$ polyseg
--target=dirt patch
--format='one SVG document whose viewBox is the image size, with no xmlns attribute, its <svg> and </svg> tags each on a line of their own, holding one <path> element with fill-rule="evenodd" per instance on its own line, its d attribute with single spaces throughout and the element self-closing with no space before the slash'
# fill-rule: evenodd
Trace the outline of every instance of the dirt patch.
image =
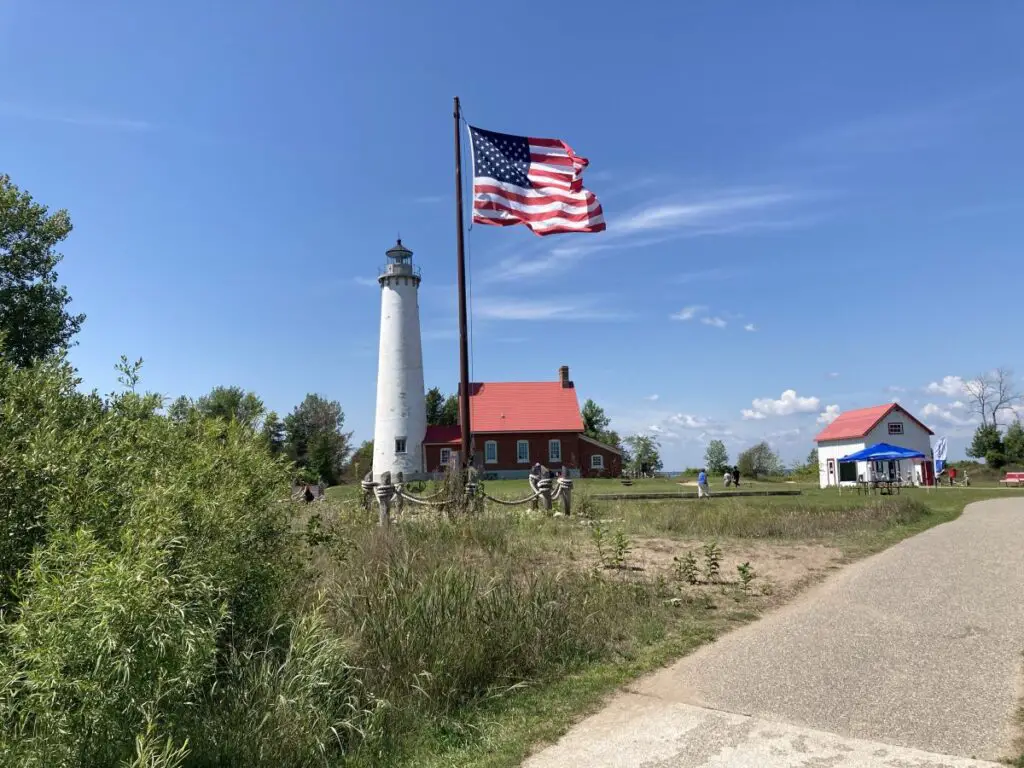
<svg viewBox="0 0 1024 768">
<path fill-rule="evenodd" d="M 771 593 L 777 597 L 790 595 L 840 566 L 843 556 L 839 549 L 820 544 L 776 543 L 722 540 L 718 543 L 722 551 L 721 572 L 723 580 L 734 580 L 737 576 L 737 566 L 748 561 L 756 574 L 756 582 L 762 585 L 769 585 Z M 697 558 L 699 566 L 703 565 L 703 542 L 662 538 L 638 538 L 632 539 L 633 548 L 628 558 L 629 564 L 642 567 L 648 579 L 660 575 L 670 578 L 674 565 L 673 557 L 682 557 L 691 550 Z"/>
<path fill-rule="evenodd" d="M 682 486 L 696 487 L 699 485 L 695 479 L 691 481 L 680 481 L 675 484 Z"/>
</svg>

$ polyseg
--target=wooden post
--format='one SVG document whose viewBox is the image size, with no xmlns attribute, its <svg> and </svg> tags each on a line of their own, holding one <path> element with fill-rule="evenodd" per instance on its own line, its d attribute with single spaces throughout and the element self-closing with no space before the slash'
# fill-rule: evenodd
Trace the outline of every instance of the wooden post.
<svg viewBox="0 0 1024 768">
<path fill-rule="evenodd" d="M 573 485 L 573 481 L 565 477 L 559 477 L 558 482 L 560 488 L 559 493 L 559 498 L 561 505 L 561 511 L 567 518 L 571 513 L 571 498 Z"/>
<path fill-rule="evenodd" d="M 460 453 L 462 470 L 472 466 L 471 441 L 469 371 L 465 264 L 464 245 L 463 199 L 461 165 L 461 113 L 459 97 L 454 97 L 455 184 L 457 227 L 457 280 L 458 288 L 460 359 L 460 376 L 459 397 L 461 436 L 461 449 Z"/>
<path fill-rule="evenodd" d="M 537 488 L 540 495 L 542 505 L 545 512 L 550 512 L 552 508 L 552 480 L 548 478 L 541 478 L 537 483 Z"/>
</svg>

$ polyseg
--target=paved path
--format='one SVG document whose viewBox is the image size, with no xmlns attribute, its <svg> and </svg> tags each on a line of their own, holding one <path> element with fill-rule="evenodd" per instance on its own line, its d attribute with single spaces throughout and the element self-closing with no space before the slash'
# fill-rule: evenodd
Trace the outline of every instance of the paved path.
<svg viewBox="0 0 1024 768">
<path fill-rule="evenodd" d="M 899 766 L 903 768 L 966 768 L 1011 755 L 1024 645 L 1024 499 L 1002 499 L 970 505 L 960 519 L 913 537 L 884 552 L 847 567 L 788 606 L 734 632 L 631 687 L 602 712 L 578 724 L 562 740 L 526 761 L 527 768 L 639 766 L 679 768 L 806 766 Z"/>
</svg>

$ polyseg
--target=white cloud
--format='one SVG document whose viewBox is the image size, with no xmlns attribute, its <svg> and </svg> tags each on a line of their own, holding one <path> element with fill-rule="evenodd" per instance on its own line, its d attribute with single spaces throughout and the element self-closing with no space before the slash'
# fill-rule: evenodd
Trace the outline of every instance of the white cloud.
<svg viewBox="0 0 1024 768">
<path fill-rule="evenodd" d="M 741 411 L 742 418 L 746 420 L 754 420 L 764 418 L 768 416 L 785 416 L 797 413 L 807 413 L 817 411 L 820 406 L 820 399 L 816 397 L 799 397 L 794 389 L 784 390 L 779 399 L 759 398 L 752 401 L 753 409 L 745 409 Z"/>
<path fill-rule="evenodd" d="M 749 323 L 744 326 L 744 330 L 750 332 L 755 332 L 758 330 L 757 329 L 754 323 Z"/>
<path fill-rule="evenodd" d="M 829 424 L 835 420 L 840 414 L 840 407 L 835 404 L 831 405 L 827 405 L 822 413 L 819 414 L 816 421 L 819 424 Z"/>
<path fill-rule="evenodd" d="M 645 399 L 652 402 L 656 401 L 661 397 L 657 394 L 652 394 L 650 395 L 645 397 Z"/>
<path fill-rule="evenodd" d="M 361 276 L 357 276 L 353 278 L 353 283 L 360 286 L 369 287 L 379 287 L 379 282 L 375 279 Z"/>
<path fill-rule="evenodd" d="M 137 132 L 153 130 L 157 127 L 145 120 L 129 119 L 92 113 L 71 114 L 7 102 L 0 102 L 0 114 L 33 121 L 59 123 L 78 126 L 129 132 Z"/>
<path fill-rule="evenodd" d="M 895 385 L 891 385 L 886 388 L 886 392 L 893 393 L 903 393 L 907 391 L 906 387 Z"/>
<path fill-rule="evenodd" d="M 827 375 L 828 378 L 835 379 L 840 377 L 840 373 L 838 372 L 829 372 Z"/>
<path fill-rule="evenodd" d="M 614 222 L 615 230 L 624 234 L 664 230 L 703 229 L 720 232 L 731 231 L 741 227 L 757 226 L 757 215 L 795 201 L 799 196 L 791 192 L 774 190 L 744 190 L 740 189 L 706 196 L 700 199 L 685 201 L 660 201 L 649 204 Z"/>
<path fill-rule="evenodd" d="M 568 321 L 624 319 L 629 315 L 615 310 L 603 310 L 584 305 L 554 301 L 480 298 L 476 302 L 475 316 L 480 319 L 533 321 L 546 320 L 564 320 Z"/>
<path fill-rule="evenodd" d="M 958 402 L 949 407 L 944 407 L 932 403 L 928 403 L 924 405 L 921 411 L 922 415 L 926 418 L 936 418 L 954 426 L 969 426 L 977 423 L 976 417 L 969 415 L 965 417 L 953 412 L 953 410 L 963 410 L 963 403 Z"/>
<path fill-rule="evenodd" d="M 670 315 L 670 318 L 675 320 L 686 321 L 693 319 L 698 314 L 706 310 L 708 308 L 699 304 L 685 307 L 678 312 Z"/>
<path fill-rule="evenodd" d="M 720 317 L 702 317 L 700 320 L 701 323 L 720 329 L 727 327 L 727 321 Z"/>
<path fill-rule="evenodd" d="M 933 394 L 942 394 L 951 397 L 955 397 L 965 392 L 963 379 L 959 376 L 948 375 L 943 377 L 942 382 L 932 382 L 926 387 L 926 391 Z"/>
<path fill-rule="evenodd" d="M 677 413 L 668 418 L 670 422 L 678 426 L 689 429 L 705 429 L 710 423 L 708 419 L 691 415 L 692 414 Z"/>
</svg>

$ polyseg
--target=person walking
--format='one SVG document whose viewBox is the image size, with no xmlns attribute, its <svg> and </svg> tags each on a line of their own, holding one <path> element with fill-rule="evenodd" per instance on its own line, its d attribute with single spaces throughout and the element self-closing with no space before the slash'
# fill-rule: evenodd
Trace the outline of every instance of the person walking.
<svg viewBox="0 0 1024 768">
<path fill-rule="evenodd" d="M 740 473 L 738 465 L 734 467 L 732 473 L 733 481 L 733 485 L 738 488 L 740 485 Z"/>
<path fill-rule="evenodd" d="M 697 478 L 698 490 L 698 498 L 710 497 L 710 493 L 706 470 L 702 468 L 699 473 Z"/>
</svg>

